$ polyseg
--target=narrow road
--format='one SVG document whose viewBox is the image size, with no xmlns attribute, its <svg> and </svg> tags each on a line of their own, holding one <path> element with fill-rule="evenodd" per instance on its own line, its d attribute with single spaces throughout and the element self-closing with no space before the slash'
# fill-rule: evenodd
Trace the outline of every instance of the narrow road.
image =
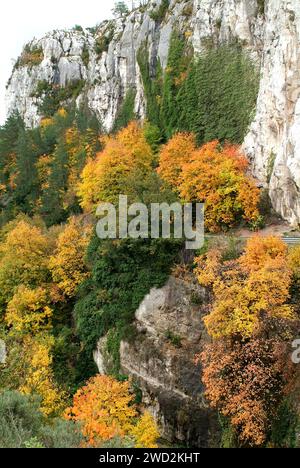
<svg viewBox="0 0 300 468">
<path fill-rule="evenodd" d="M 279 236 L 278 236 L 278 237 L 282 237 L 281 238 L 284 242 L 286 244 L 289 246 L 297 245 L 300 244 L 300 237 Z M 246 241 L 254 236 L 257 233 L 253 233 L 253 235 L 245 236 L 234 236 L 236 235 L 226 236 L 224 233 L 224 237 L 231 237 L 235 239 Z M 205 239 L 216 238 L 220 237 L 219 235 L 207 234 L 205 234 Z"/>
</svg>

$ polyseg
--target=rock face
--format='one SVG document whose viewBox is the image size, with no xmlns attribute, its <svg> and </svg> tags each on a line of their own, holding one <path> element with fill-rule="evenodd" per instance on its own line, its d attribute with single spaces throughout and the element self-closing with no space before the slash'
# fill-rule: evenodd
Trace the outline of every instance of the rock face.
<svg viewBox="0 0 300 468">
<path fill-rule="evenodd" d="M 7 106 L 8 114 L 18 110 L 28 125 L 37 125 L 40 119 L 38 108 L 42 98 L 35 96 L 36 84 L 42 80 L 62 87 L 75 80 L 83 80 L 85 85 L 77 100 L 78 104 L 83 101 L 94 110 L 107 129 L 111 128 L 127 90 L 132 88 L 136 91 L 135 111 L 142 119 L 145 115 L 145 97 L 137 57 L 137 53 L 143 43 L 147 47 L 150 75 L 155 73 L 155 66 L 158 60 L 164 69 L 166 67 L 171 34 L 175 27 L 184 33 L 197 53 L 204 49 L 208 38 L 217 44 L 233 39 L 238 41 L 261 67 L 261 80 L 257 108 L 253 123 L 245 140 L 244 148 L 252 163 L 254 175 L 265 185 L 269 185 L 272 203 L 279 214 L 293 225 L 300 223 L 300 67 L 300 0 L 172 0 L 164 17 L 159 22 L 153 15 L 162 0 L 150 1 L 146 8 L 137 8 L 124 19 L 104 22 L 96 32 L 82 31 L 56 31 L 39 40 L 32 41 L 29 48 L 42 48 L 43 60 L 36 65 L 20 64 L 14 68 L 7 90 Z"/>
<path fill-rule="evenodd" d="M 147 43 L 150 73 L 155 72 L 155 65 L 158 59 L 163 69 L 166 68 L 171 34 L 174 27 L 184 32 L 188 32 L 189 40 L 197 53 L 202 50 L 209 36 L 217 43 L 235 38 L 242 42 L 247 48 L 256 55 L 261 46 L 262 21 L 257 21 L 257 0 L 194 0 L 183 1 L 171 0 L 169 8 L 162 22 L 155 21 L 151 13 L 157 9 L 162 0 L 151 1 L 146 10 L 142 8 L 135 10 L 125 19 L 104 22 L 94 35 L 87 30 L 79 31 L 55 31 L 38 40 L 34 40 L 28 45 L 31 49 L 42 48 L 44 57 L 39 65 L 23 65 L 15 67 L 7 88 L 7 110 L 9 114 L 17 110 L 24 118 L 27 125 L 37 125 L 40 119 L 38 111 L 39 98 L 33 97 L 38 81 L 45 81 L 62 86 L 73 80 L 85 80 L 86 86 L 78 100 L 86 99 L 89 107 L 94 110 L 108 130 L 112 127 L 118 109 L 128 89 L 132 88 L 136 90 L 135 111 L 142 118 L 145 113 L 145 101 L 137 57 L 137 53 L 141 45 Z"/>
<path fill-rule="evenodd" d="M 264 48 L 262 62 L 262 70 L 256 117 L 255 118 L 245 142 L 245 149 L 252 162 L 254 173 L 265 185 L 269 185 L 271 199 L 275 210 L 293 225 L 299 225 L 300 219 L 300 4 L 298 0 L 270 0 L 266 2 L 264 37 Z"/>
<path fill-rule="evenodd" d="M 142 392 L 143 404 L 154 416 L 159 426 L 163 438 L 173 444 L 185 443 L 195 447 L 205 447 L 217 444 L 219 430 L 215 413 L 209 408 L 203 397 L 203 387 L 201 381 L 201 367 L 194 364 L 195 355 L 201 351 L 207 339 L 202 320 L 208 300 L 207 293 L 194 279 L 184 280 L 171 277 L 165 287 L 158 289 L 153 289 L 145 298 L 136 312 L 133 335 L 129 341 L 123 341 L 120 348 L 121 366 L 122 373 L 131 376 Z M 100 341 L 95 357 L 100 364 L 99 372 L 105 372 L 105 352 Z"/>
</svg>

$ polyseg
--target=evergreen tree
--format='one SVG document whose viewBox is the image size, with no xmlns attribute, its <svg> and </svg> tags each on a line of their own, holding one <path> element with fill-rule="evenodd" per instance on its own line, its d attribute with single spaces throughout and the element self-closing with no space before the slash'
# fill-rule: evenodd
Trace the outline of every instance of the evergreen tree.
<svg viewBox="0 0 300 468">
<path fill-rule="evenodd" d="M 34 145 L 32 139 L 32 132 L 22 129 L 19 134 L 17 143 L 16 160 L 16 175 L 14 195 L 14 199 L 17 206 L 21 211 L 29 214 L 33 214 L 34 205 L 38 195 L 38 182 L 36 166 L 37 156 L 37 149 Z"/>
<path fill-rule="evenodd" d="M 47 225 L 49 226 L 60 223 L 66 220 L 68 215 L 63 205 L 63 196 L 68 187 L 68 155 L 64 138 L 60 138 L 54 154 L 51 166 L 51 173 L 49 179 L 49 184 L 42 196 L 42 205 L 40 209 L 41 213 L 44 218 Z"/>
<path fill-rule="evenodd" d="M 5 184 L 8 182 L 9 176 L 9 171 L 10 165 L 15 155 L 19 134 L 21 130 L 24 130 L 24 124 L 19 114 L 14 114 L 10 116 L 2 127 L 0 127 L 0 181 Z"/>
<path fill-rule="evenodd" d="M 190 58 L 186 46 L 186 41 L 177 31 L 172 34 L 171 40 L 168 61 L 167 67 L 164 78 L 161 113 L 162 121 L 167 138 L 171 137 L 176 130 L 178 130 L 178 108 L 177 95 L 186 77 L 187 68 L 190 61 Z"/>
<path fill-rule="evenodd" d="M 237 143 L 242 143 L 251 120 L 252 111 L 255 107 L 258 90 L 258 74 L 253 63 L 238 45 L 227 45 L 216 48 L 210 48 L 191 65 L 187 78 L 178 94 L 177 101 L 179 112 L 179 129 L 196 133 L 198 144 L 200 144 L 217 139 L 223 142 L 227 140 Z"/>
</svg>

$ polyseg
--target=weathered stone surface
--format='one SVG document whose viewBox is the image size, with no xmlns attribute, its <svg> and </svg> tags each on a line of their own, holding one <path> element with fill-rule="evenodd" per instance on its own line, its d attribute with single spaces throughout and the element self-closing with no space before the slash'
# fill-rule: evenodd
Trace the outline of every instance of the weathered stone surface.
<svg viewBox="0 0 300 468">
<path fill-rule="evenodd" d="M 257 58 L 261 47 L 261 38 L 262 24 L 257 19 L 256 0 L 241 0 L 237 2 L 233 0 L 197 0 L 183 1 L 171 0 L 169 9 L 163 22 L 158 24 L 151 17 L 151 11 L 161 3 L 159 1 L 150 1 L 146 11 L 137 9 L 130 14 L 125 21 L 120 19 L 113 22 L 104 22 L 95 37 L 87 31 L 56 31 L 48 34 L 40 40 L 32 40 L 31 47 L 42 47 L 45 56 L 42 64 L 32 67 L 21 67 L 14 70 L 7 91 L 7 110 L 9 114 L 18 109 L 28 125 L 37 125 L 40 119 L 37 108 L 39 100 L 30 96 L 34 93 L 38 81 L 44 80 L 64 86 L 70 81 L 81 79 L 86 80 L 86 88 L 82 91 L 90 108 L 94 110 L 108 130 L 112 127 L 118 109 L 128 89 L 134 87 L 136 91 L 135 111 L 142 118 L 145 114 L 145 101 L 137 58 L 137 53 L 141 45 L 147 41 L 150 68 L 158 58 L 162 66 L 166 68 L 171 34 L 174 27 L 189 34 L 189 39 L 196 52 L 201 52 L 209 36 L 217 43 L 234 38 L 244 43 L 245 47 Z M 99 55 L 95 51 L 96 37 L 106 37 L 110 40 L 108 50 Z M 82 55 L 85 47 L 89 53 L 89 64 L 85 63 Z"/>
<path fill-rule="evenodd" d="M 269 182 L 271 200 L 276 211 L 293 225 L 299 225 L 300 219 L 300 4 L 298 0 L 270 0 L 265 2 L 266 6 L 264 37 L 264 47 L 262 63 L 262 71 L 256 116 L 246 139 L 244 147 L 252 162 L 254 173 L 266 186 Z"/>
<path fill-rule="evenodd" d="M 132 377 L 141 389 L 143 396 L 143 403 L 154 416 L 158 423 L 163 437 L 172 443 L 186 443 L 192 446 L 201 447 L 212 446 L 218 439 L 218 427 L 215 414 L 210 410 L 203 396 L 203 387 L 201 381 L 201 366 L 194 363 L 195 355 L 200 352 L 207 339 L 202 320 L 208 299 L 206 291 L 197 284 L 193 279 L 184 280 L 171 277 L 165 287 L 158 289 L 152 289 L 141 304 L 136 313 L 135 327 L 136 331 L 135 338 L 121 343 L 121 362 L 122 372 Z"/>
</svg>

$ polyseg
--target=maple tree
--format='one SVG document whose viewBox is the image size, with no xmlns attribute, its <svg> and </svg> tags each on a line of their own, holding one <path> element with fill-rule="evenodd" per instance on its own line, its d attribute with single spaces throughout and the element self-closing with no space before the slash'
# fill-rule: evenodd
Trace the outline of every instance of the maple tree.
<svg viewBox="0 0 300 468">
<path fill-rule="evenodd" d="M 134 396 L 130 391 L 130 382 L 119 382 L 111 377 L 98 375 L 91 378 L 85 386 L 78 390 L 74 397 L 73 406 L 66 410 L 66 418 L 71 420 L 80 422 L 82 425 L 82 432 L 87 439 L 87 443 L 92 446 L 97 446 L 101 444 L 101 441 L 112 439 L 119 436 L 121 437 L 133 435 L 136 439 L 138 445 L 143 443 L 145 447 L 155 446 L 155 442 L 157 438 L 157 431 L 150 415 L 144 415 L 135 423 L 138 415 L 134 400 Z"/>
<path fill-rule="evenodd" d="M 182 166 L 181 181 L 179 187 L 179 192 L 183 200 L 189 202 L 200 202 L 205 203 L 205 223 L 206 227 L 209 231 L 216 232 L 220 231 L 224 226 L 231 227 L 239 220 L 243 218 L 249 222 L 256 220 L 258 216 L 258 212 L 259 190 L 256 186 L 254 181 L 246 173 L 248 162 L 245 157 L 241 154 L 238 146 L 226 144 L 222 147 L 218 141 L 212 141 L 193 152 L 188 162 Z"/>
</svg>

